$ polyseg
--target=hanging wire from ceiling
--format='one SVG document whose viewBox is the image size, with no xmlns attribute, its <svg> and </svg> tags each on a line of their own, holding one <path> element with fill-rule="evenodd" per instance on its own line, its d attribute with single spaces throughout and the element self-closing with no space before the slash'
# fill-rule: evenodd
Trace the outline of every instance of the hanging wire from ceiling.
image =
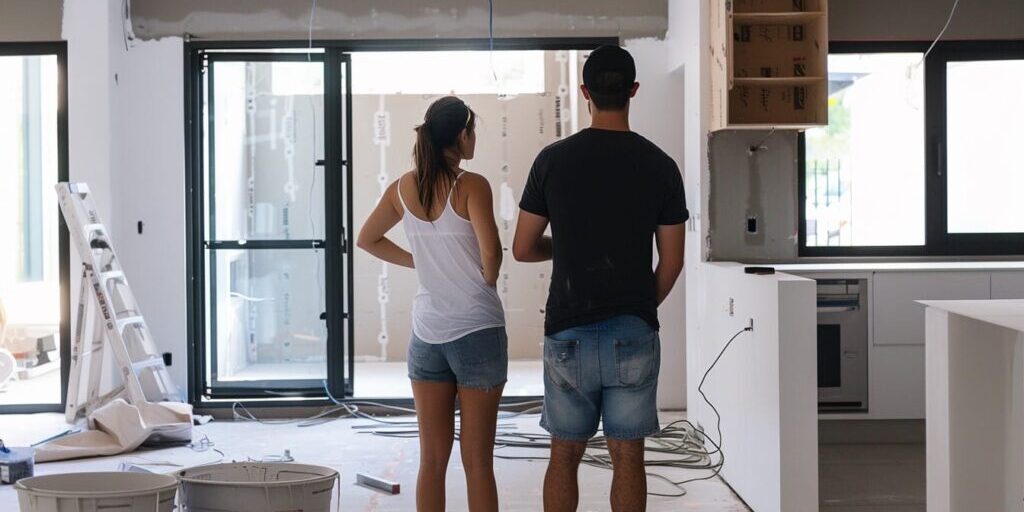
<svg viewBox="0 0 1024 512">
<path fill-rule="evenodd" d="M 493 79 L 497 84 L 498 80 L 493 58 L 494 54 L 494 0 L 488 0 L 488 17 L 489 51 L 489 58 Z"/>
<path fill-rule="evenodd" d="M 960 0 L 955 0 L 947 18 L 945 24 L 937 36 L 925 52 L 917 66 L 919 66 L 924 63 L 927 57 L 942 38 L 949 27 L 957 11 Z"/>
<path fill-rule="evenodd" d="M 309 16 L 308 27 L 308 42 L 307 61 L 311 63 L 311 56 L 313 44 L 313 29 L 315 14 L 317 7 L 317 0 L 312 0 L 311 5 Z"/>
<path fill-rule="evenodd" d="M 317 146 L 318 134 L 318 124 L 316 108 L 312 95 L 306 95 L 309 104 L 312 120 L 312 170 L 307 203 L 308 207 L 307 214 L 310 231 L 310 238 L 317 238 L 316 225 L 313 214 L 314 194 L 316 188 L 318 164 Z M 314 242 L 315 276 L 314 289 L 319 291 L 316 294 L 318 302 L 318 311 L 324 311 L 323 294 L 319 292 L 322 282 L 322 264 L 319 250 Z M 311 63 L 311 56 L 313 49 L 313 29 L 317 7 L 317 0 L 312 0 L 311 5 L 308 24 L 307 53 L 307 62 Z M 326 335 L 324 322 L 319 322 L 317 331 L 320 337 L 324 338 Z"/>
</svg>

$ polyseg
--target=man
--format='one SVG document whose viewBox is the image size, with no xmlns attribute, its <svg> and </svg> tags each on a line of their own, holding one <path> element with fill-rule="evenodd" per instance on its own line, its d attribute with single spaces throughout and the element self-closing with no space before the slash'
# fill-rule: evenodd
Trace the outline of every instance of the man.
<svg viewBox="0 0 1024 512">
<path fill-rule="evenodd" d="M 684 223 L 688 218 L 681 175 L 674 161 L 650 141 L 629 130 L 629 101 L 637 92 L 635 64 L 630 54 L 618 46 L 603 46 L 592 52 L 583 69 L 582 95 L 589 101 L 591 127 L 545 148 L 535 159 L 520 205 L 521 210 L 513 246 L 514 258 L 523 262 L 554 261 L 546 310 L 544 356 L 545 401 L 541 424 L 553 437 L 550 460 L 544 483 L 544 508 L 546 512 L 575 511 L 578 503 L 577 471 L 588 440 L 595 435 L 601 418 L 614 468 L 610 505 L 615 512 L 646 510 L 644 438 L 660 430 L 655 402 L 660 361 L 657 308 L 671 290 L 683 267 Z M 658 268 L 652 271 L 652 239 L 657 239 Z M 550 222 L 552 236 L 543 236 Z"/>
</svg>

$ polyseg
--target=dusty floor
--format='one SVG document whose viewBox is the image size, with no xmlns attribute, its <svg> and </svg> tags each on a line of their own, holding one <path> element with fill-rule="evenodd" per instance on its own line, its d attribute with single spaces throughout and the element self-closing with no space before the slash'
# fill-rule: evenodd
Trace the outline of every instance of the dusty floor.
<svg viewBox="0 0 1024 512">
<path fill-rule="evenodd" d="M 258 459 L 268 455 L 280 455 L 286 448 L 300 462 L 334 467 L 342 472 L 342 511 L 414 511 L 414 486 L 418 451 L 417 440 L 384 438 L 362 433 L 352 426 L 367 425 L 368 421 L 347 419 L 317 426 L 274 425 L 221 421 L 197 428 L 197 434 L 204 434 L 231 460 Z M 498 459 L 496 469 L 502 511 L 540 511 L 544 462 L 507 461 Z M 128 454 L 124 456 L 37 465 L 36 474 L 89 471 L 116 471 L 121 461 L 140 463 L 164 462 L 187 466 L 216 461 L 221 457 L 212 451 L 197 453 L 185 447 Z M 718 479 L 687 484 L 688 495 L 680 498 L 651 498 L 648 511 L 744 511 L 748 510 L 722 481 Z M 62 416 L 54 414 L 29 416 L 0 415 L 0 432 L 7 443 L 17 447 L 64 429 Z M 604 470 L 584 467 L 581 471 L 581 511 L 606 511 L 611 473 Z M 456 454 L 450 464 L 448 478 L 449 511 L 466 510 L 463 475 L 459 460 Z M 366 472 L 400 482 L 402 486 L 401 495 L 389 496 L 354 485 L 356 472 Z M 12 486 L 0 486 L 0 511 L 16 511 L 17 496 Z M 535 414 L 505 422 L 521 432 L 540 432 Z M 703 474 L 679 470 L 665 475 L 680 479 Z M 151 466 L 158 471 L 172 473 L 178 466 Z M 651 491 L 669 491 L 662 484 L 652 481 Z M 680 413 L 664 416 L 665 421 L 678 418 Z"/>
<path fill-rule="evenodd" d="M 289 449 L 297 461 L 334 467 L 342 472 L 342 511 L 412 511 L 418 445 L 416 439 L 392 439 L 365 434 L 352 427 L 366 425 L 369 421 L 345 419 L 318 426 L 272 425 L 222 421 L 197 428 L 197 437 L 207 435 L 229 460 L 257 459 Z M 823 444 L 820 448 L 820 511 L 825 512 L 921 512 L 925 511 L 925 451 L 922 443 L 859 443 Z M 496 460 L 502 511 L 539 511 L 543 462 Z M 186 466 L 216 461 L 221 457 L 212 451 L 197 453 L 188 448 L 174 448 L 107 458 L 37 465 L 36 474 L 83 471 L 114 471 L 122 461 L 141 463 L 163 462 Z M 651 498 L 649 511 L 744 511 L 748 510 L 723 482 L 715 480 L 687 484 L 688 495 L 681 498 Z M 65 429 L 61 414 L 0 415 L 0 435 L 12 446 L 24 445 Z M 581 470 L 581 511 L 606 511 L 610 472 L 586 467 Z M 369 472 L 402 483 L 402 494 L 391 497 L 354 485 L 355 472 Z M 450 464 L 448 485 L 449 511 L 466 510 L 461 466 L 456 454 Z M 521 432 L 540 432 L 535 415 L 502 422 Z M 0 486 L 0 511 L 16 511 L 17 496 L 12 486 Z M 677 471 L 672 476 L 682 479 L 700 473 Z M 156 471 L 173 472 L 178 466 L 152 466 Z M 663 422 L 678 418 L 681 414 L 663 414 Z M 665 490 L 652 480 L 651 491 Z"/>
</svg>

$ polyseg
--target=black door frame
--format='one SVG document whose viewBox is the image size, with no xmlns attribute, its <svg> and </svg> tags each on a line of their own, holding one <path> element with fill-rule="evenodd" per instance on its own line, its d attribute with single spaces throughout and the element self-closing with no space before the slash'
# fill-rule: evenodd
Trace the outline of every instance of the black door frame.
<svg viewBox="0 0 1024 512">
<path fill-rule="evenodd" d="M 68 229 L 62 214 L 58 213 L 58 271 L 60 315 L 60 326 L 59 330 L 61 366 L 60 370 L 61 380 L 60 404 L 0 404 L 0 413 L 25 414 L 43 412 L 63 412 L 65 407 L 70 369 L 71 350 L 70 285 L 70 253 Z M 57 179 L 59 183 L 69 181 L 68 146 L 68 63 L 66 42 L 28 42 L 26 43 L 0 43 L 0 56 L 21 56 L 56 55 L 58 67 L 57 81 L 57 126 L 58 136 L 57 143 L 58 157 Z"/>
<path fill-rule="evenodd" d="M 351 168 L 354 155 L 352 151 L 351 68 L 350 53 L 364 51 L 416 51 L 491 50 L 526 50 L 589 50 L 604 44 L 619 44 L 617 37 L 563 38 L 448 39 L 239 41 L 189 41 L 184 44 L 186 187 L 188 359 L 189 403 L 206 407 L 227 407 L 235 400 L 279 398 L 264 404 L 276 406 L 319 405 L 330 403 L 323 387 L 299 390 L 289 395 L 294 400 L 280 399 L 280 395 L 245 393 L 220 398 L 206 395 L 205 255 L 203 226 L 207 219 L 203 203 L 203 160 L 202 83 L 204 59 L 214 52 L 230 55 L 252 52 L 278 58 L 283 55 L 294 55 L 303 60 L 309 55 L 324 59 L 326 64 L 324 112 L 343 112 L 343 116 L 325 115 L 325 192 L 344 199 L 344 205 L 332 200 L 325 202 L 326 232 L 327 283 L 342 282 L 341 286 L 327 287 L 328 387 L 332 396 L 349 398 L 353 394 L 354 370 L 354 326 L 350 313 L 354 293 L 353 234 L 349 228 L 353 225 Z M 330 333 L 344 332 L 344 338 L 336 342 Z M 409 399 L 381 400 L 397 403 L 409 403 Z M 342 64 L 346 65 L 344 76 L 336 71 Z M 267 53 L 274 49 L 289 49 L 284 53 Z"/>
<path fill-rule="evenodd" d="M 337 174 L 341 169 L 337 157 L 338 149 L 334 139 L 338 138 L 340 126 L 330 133 L 324 130 L 324 157 L 313 164 L 324 169 L 325 181 L 323 202 L 325 210 L 324 238 L 315 239 L 221 240 L 216 233 L 216 201 L 212 200 L 215 194 L 215 148 L 213 144 L 215 120 L 214 90 L 216 62 L 302 62 L 319 63 L 323 72 L 324 82 L 323 96 L 325 117 L 324 126 L 337 123 L 337 116 L 328 104 L 330 98 L 332 106 L 338 95 L 347 95 L 340 91 L 332 91 L 328 78 L 328 63 L 324 53 L 275 53 L 251 51 L 242 52 L 203 53 L 201 64 L 204 76 L 198 79 L 200 91 L 205 87 L 207 98 L 206 116 L 197 118 L 197 127 L 208 130 L 208 135 L 200 139 L 200 144 L 206 143 L 209 156 L 205 177 L 201 168 L 197 183 L 208 190 L 208 194 L 200 193 L 200 200 L 208 210 L 203 222 L 208 228 L 208 233 L 200 226 L 200 250 L 208 255 L 209 262 L 204 269 L 209 275 L 209 296 L 215 296 L 217 267 L 213 261 L 215 252 L 222 250 L 258 251 L 263 250 L 323 250 L 326 270 L 325 293 L 325 310 L 320 318 L 328 325 L 327 347 L 344 344 L 344 339 L 332 342 L 330 326 L 339 325 L 338 317 L 345 314 L 341 304 L 332 301 L 329 290 L 344 288 L 344 273 L 337 272 L 341 264 L 337 254 L 345 249 L 344 244 L 338 244 L 335 239 L 342 226 L 341 219 L 330 210 L 336 208 L 328 198 L 341 196 L 331 186 L 338 186 Z M 212 398 L 270 398 L 284 396 L 307 396 L 323 391 L 324 383 L 318 379 L 262 380 L 247 381 L 241 384 L 226 384 L 218 380 L 216 365 L 209 365 L 210 377 L 206 379 L 206 350 L 197 354 L 204 361 L 201 388 L 204 396 Z M 208 332 L 212 338 L 208 346 L 211 361 L 217 361 L 218 345 L 216 341 L 218 303 L 212 299 L 209 303 Z M 348 384 L 344 378 L 338 381 L 329 377 L 346 373 L 335 368 L 344 358 L 336 359 L 325 353 L 329 382 L 341 382 Z M 346 387 L 332 389 L 332 393 L 345 393 Z M 207 195 L 212 199 L 207 202 L 202 198 Z"/>
</svg>

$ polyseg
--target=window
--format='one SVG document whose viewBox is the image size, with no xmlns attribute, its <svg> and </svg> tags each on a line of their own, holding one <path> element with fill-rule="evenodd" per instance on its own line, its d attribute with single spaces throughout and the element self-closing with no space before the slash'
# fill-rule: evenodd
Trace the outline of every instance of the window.
<svg viewBox="0 0 1024 512">
<path fill-rule="evenodd" d="M 0 373 L 0 412 L 28 412 L 59 409 L 62 402 L 68 347 L 67 313 L 68 307 L 66 231 L 62 229 L 54 186 L 59 181 L 67 181 L 65 105 L 66 88 L 62 77 L 66 62 L 64 44 L 35 43 L 31 44 L 0 44 L 0 241 L 0 303 Z M 11 364 L 14 369 L 9 373 L 5 371 Z"/>
<path fill-rule="evenodd" d="M 1024 188 L 1024 160 L 1020 154 L 1020 146 L 1024 138 L 1024 60 L 992 60 L 988 61 L 955 61 L 946 63 L 947 188 L 948 192 L 947 225 L 950 233 L 1024 233 L 1024 203 L 1020 195 Z"/>
<path fill-rule="evenodd" d="M 809 130 L 801 136 L 800 173 L 800 256 L 931 256 L 1024 254 L 1024 205 L 1014 194 L 1024 186 L 1024 161 L 1016 157 L 1014 148 L 1024 136 L 1024 88 L 1024 42 L 940 42 L 925 59 L 926 43 L 831 43 L 829 62 L 829 126 Z"/>
<path fill-rule="evenodd" d="M 919 66 L 923 53 L 865 53 L 833 54 L 829 56 L 829 126 L 806 131 L 805 191 L 807 246 L 868 246 L 923 245 L 925 241 L 925 223 L 924 100 L 923 71 Z"/>
</svg>

